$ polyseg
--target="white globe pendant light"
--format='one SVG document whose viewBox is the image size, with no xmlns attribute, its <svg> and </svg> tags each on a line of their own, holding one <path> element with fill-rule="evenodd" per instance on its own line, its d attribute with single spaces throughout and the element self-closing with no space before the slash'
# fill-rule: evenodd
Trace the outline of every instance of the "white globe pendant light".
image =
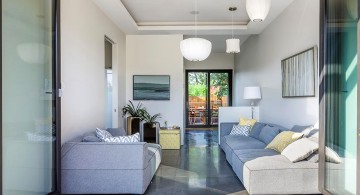
<svg viewBox="0 0 360 195">
<path fill-rule="evenodd" d="M 246 9 L 250 19 L 254 22 L 259 22 L 264 21 L 268 14 L 271 6 L 271 0 L 246 0 Z"/>
<path fill-rule="evenodd" d="M 230 11 L 232 12 L 232 37 L 231 39 L 227 39 L 226 42 L 226 53 L 239 53 L 240 51 L 240 39 L 235 39 L 234 36 L 233 17 L 233 12 L 237 10 L 237 8 L 235 7 L 230 7 L 229 10 Z"/>
<path fill-rule="evenodd" d="M 181 40 L 180 47 L 183 57 L 190 61 L 202 61 L 209 57 L 209 56 L 211 52 L 212 46 L 211 42 L 205 39 L 199 38 L 189 38 L 182 41 Z"/>
<path fill-rule="evenodd" d="M 227 39 L 226 42 L 226 53 L 239 53 L 240 51 L 240 40 L 238 39 L 231 38 L 233 39 Z"/>
<path fill-rule="evenodd" d="M 212 49 L 212 43 L 206 39 L 200 38 L 197 37 L 197 14 L 199 13 L 197 10 L 197 0 L 195 0 L 195 11 L 191 12 L 195 14 L 195 38 L 189 38 L 181 41 L 180 44 L 181 54 L 182 52 L 183 57 L 190 61 L 202 61 L 209 57 L 210 54 Z"/>
</svg>

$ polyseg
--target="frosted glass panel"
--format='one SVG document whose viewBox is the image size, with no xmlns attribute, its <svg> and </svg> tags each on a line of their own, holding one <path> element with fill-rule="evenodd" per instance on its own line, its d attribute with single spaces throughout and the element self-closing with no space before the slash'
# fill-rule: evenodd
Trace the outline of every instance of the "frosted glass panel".
<svg viewBox="0 0 360 195">
<path fill-rule="evenodd" d="M 56 141 L 55 129 L 54 108 L 53 86 L 52 51 L 52 0 L 2 0 L 2 38 L 3 42 L 2 49 L 2 55 L 3 59 L 2 66 L 2 85 L 3 99 L 2 104 L 3 122 L 2 126 L 3 178 L 3 195 L 26 195 L 45 194 L 54 191 L 54 149 Z"/>
</svg>

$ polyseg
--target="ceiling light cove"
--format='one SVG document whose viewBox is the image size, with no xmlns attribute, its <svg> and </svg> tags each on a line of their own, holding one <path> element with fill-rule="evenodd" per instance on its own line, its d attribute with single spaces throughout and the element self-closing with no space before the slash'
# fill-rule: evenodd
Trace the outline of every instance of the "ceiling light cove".
<svg viewBox="0 0 360 195">
<path fill-rule="evenodd" d="M 225 0 L 221 1 L 217 0 L 198 0 L 198 13 L 194 13 L 194 0 L 127 0 L 92 0 L 114 21 L 125 34 L 173 34 L 194 35 L 194 16 L 198 17 L 197 23 L 198 35 L 231 35 L 234 28 L 234 34 L 241 36 L 246 35 L 259 34 L 279 15 L 295 0 L 271 0 L 271 8 L 258 6 L 259 10 L 261 8 L 262 17 L 252 17 L 252 11 L 251 6 L 247 7 L 246 2 L 258 2 L 263 1 L 270 2 L 270 0 Z M 228 7 L 238 7 L 234 14 L 234 24 L 232 29 L 231 14 Z M 253 22 L 261 20 L 263 22 Z"/>
</svg>

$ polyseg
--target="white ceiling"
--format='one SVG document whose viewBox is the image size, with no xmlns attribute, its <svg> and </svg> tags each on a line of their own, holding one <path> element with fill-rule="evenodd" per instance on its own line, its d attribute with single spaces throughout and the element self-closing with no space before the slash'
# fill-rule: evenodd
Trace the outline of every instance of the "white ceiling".
<svg viewBox="0 0 360 195">
<path fill-rule="evenodd" d="M 148 34 L 183 34 L 185 37 L 195 35 L 194 20 L 195 16 L 189 12 L 195 11 L 195 0 L 103 0 L 93 0 L 116 25 L 126 34 L 137 34 L 141 35 Z M 259 34 L 293 2 L 293 0 L 272 0 L 271 9 L 265 21 L 257 23 L 251 22 L 246 12 L 246 0 L 198 0 L 197 9 L 199 11 L 197 31 L 198 35 L 207 39 L 213 43 L 213 52 L 225 52 L 225 41 L 232 33 L 232 28 L 234 28 L 234 34 L 239 37 L 242 44 L 250 36 L 254 34 Z M 231 13 L 228 9 L 232 6 L 236 6 L 238 10 L 234 12 L 234 25 L 231 25 Z"/>
</svg>

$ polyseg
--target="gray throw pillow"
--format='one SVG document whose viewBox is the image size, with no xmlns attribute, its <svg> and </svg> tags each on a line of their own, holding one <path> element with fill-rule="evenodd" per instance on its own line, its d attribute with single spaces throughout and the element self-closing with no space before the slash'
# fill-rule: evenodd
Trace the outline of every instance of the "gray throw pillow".
<svg viewBox="0 0 360 195">
<path fill-rule="evenodd" d="M 266 125 L 261 131 L 259 136 L 259 140 L 263 142 L 267 145 L 280 133 L 280 129 L 277 127 Z"/>
<path fill-rule="evenodd" d="M 125 132 L 124 128 L 120 127 L 118 128 L 108 128 L 106 129 L 111 135 L 115 137 L 120 136 L 126 136 L 127 134 Z"/>
<path fill-rule="evenodd" d="M 312 125 L 302 126 L 298 125 L 294 125 L 291 129 L 291 131 L 296 132 L 303 133 L 304 130 L 309 129 L 313 129 L 313 126 Z"/>
<path fill-rule="evenodd" d="M 260 139 L 259 136 L 261 132 L 261 131 L 266 125 L 266 124 L 258 122 L 256 122 L 250 131 L 249 136 L 259 140 Z"/>
<path fill-rule="evenodd" d="M 82 140 L 82 142 L 103 142 L 101 140 L 94 135 L 89 135 L 85 136 Z"/>
</svg>

